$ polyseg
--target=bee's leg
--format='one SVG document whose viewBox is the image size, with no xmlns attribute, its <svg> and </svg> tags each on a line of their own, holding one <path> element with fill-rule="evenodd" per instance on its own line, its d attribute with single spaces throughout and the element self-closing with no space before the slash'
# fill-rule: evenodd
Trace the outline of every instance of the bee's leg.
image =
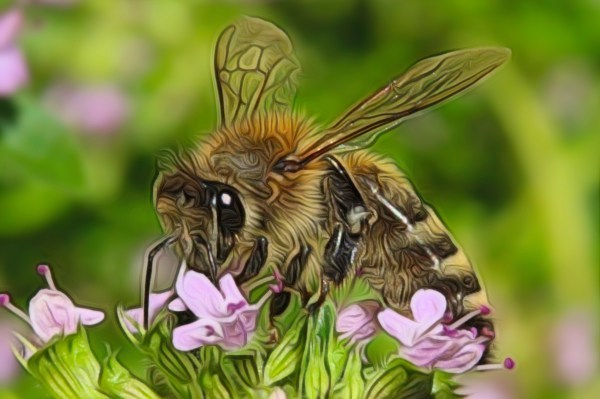
<svg viewBox="0 0 600 399">
<path fill-rule="evenodd" d="M 142 278 L 143 284 L 141 288 L 142 313 L 143 312 L 142 321 L 144 329 L 149 328 L 149 306 L 151 289 L 153 278 L 153 269 L 154 259 L 159 252 L 165 247 L 172 244 L 176 238 L 176 234 L 171 235 L 163 238 L 148 251 L 146 259 L 146 264 Z"/>
<path fill-rule="evenodd" d="M 249 280 L 256 276 L 260 271 L 266 263 L 268 252 L 268 242 L 266 238 L 261 236 L 256 240 L 249 257 L 246 262 L 241 273 L 236 277 L 236 282 L 240 284 Z"/>
<path fill-rule="evenodd" d="M 285 272 L 284 279 L 286 286 L 293 286 L 298 280 L 308 261 L 308 258 L 312 250 L 310 246 L 306 245 L 303 245 L 295 256 L 291 259 L 290 263 Z M 270 314 L 272 318 L 279 315 L 284 312 L 290 302 L 291 296 L 290 292 L 282 291 L 281 293 L 275 294 L 271 302 L 271 310 Z"/>
<path fill-rule="evenodd" d="M 367 224 L 367 219 L 370 215 L 364 200 L 353 179 L 339 160 L 333 156 L 329 156 L 325 158 L 330 165 L 329 172 L 326 182 L 326 193 L 331 203 L 332 231 L 330 238 L 325 247 L 323 271 L 325 278 L 335 283 L 340 283 L 354 265 L 359 245 Z"/>
<path fill-rule="evenodd" d="M 328 278 L 324 277 L 321 280 L 321 286 L 319 294 L 317 301 L 313 303 L 308 306 L 308 311 L 312 313 L 318 310 L 324 302 L 330 290 L 330 282 Z"/>
<path fill-rule="evenodd" d="M 341 224 L 337 224 L 334 229 L 333 233 L 325 248 L 325 262 L 323 271 L 326 278 L 336 283 L 340 283 L 345 277 L 353 265 L 355 260 L 358 247 L 361 238 L 360 234 L 353 234 L 347 231 Z"/>
</svg>

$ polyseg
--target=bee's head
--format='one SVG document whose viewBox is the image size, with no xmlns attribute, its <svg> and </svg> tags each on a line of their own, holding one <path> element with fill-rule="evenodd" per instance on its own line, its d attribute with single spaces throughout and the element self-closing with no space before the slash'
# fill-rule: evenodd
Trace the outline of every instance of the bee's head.
<svg viewBox="0 0 600 399">
<path fill-rule="evenodd" d="M 189 171 L 182 163 L 174 167 L 172 163 L 169 168 L 161 170 L 155 184 L 155 205 L 164 231 L 169 235 L 175 235 L 177 250 L 186 261 L 189 267 L 205 274 L 215 280 L 219 270 L 232 250 L 239 234 L 245 223 L 246 213 L 243 201 L 239 192 L 231 186 L 220 182 L 207 181 Z"/>
</svg>

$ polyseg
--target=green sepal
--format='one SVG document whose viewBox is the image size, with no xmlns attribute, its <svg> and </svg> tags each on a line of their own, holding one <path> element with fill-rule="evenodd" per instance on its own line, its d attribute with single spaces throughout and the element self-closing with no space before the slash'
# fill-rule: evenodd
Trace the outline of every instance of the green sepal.
<svg viewBox="0 0 600 399">
<path fill-rule="evenodd" d="M 431 397 L 432 385 L 433 378 L 431 374 L 426 374 L 422 372 L 412 364 L 403 359 L 396 357 L 387 363 L 386 367 L 376 371 L 365 378 L 368 382 L 365 392 L 364 398 L 378 398 L 395 398 L 393 399 L 408 398 Z"/>
<path fill-rule="evenodd" d="M 381 295 L 371 288 L 371 287 L 364 278 L 354 276 L 351 278 L 346 278 L 343 282 L 332 289 L 331 294 L 334 301 L 338 306 L 338 308 L 343 308 L 357 302 L 370 301 L 382 302 Z"/>
<path fill-rule="evenodd" d="M 177 398 L 201 399 L 204 398 L 197 376 L 197 370 L 201 368 L 201 363 L 193 354 L 180 351 L 174 348 L 171 338 L 175 317 L 167 312 L 163 312 L 156 319 L 151 328 L 138 342 L 136 346 L 151 359 L 152 363 L 155 368 L 152 372 L 155 378 L 162 377 L 161 381 L 167 385 Z"/>
<path fill-rule="evenodd" d="M 99 380 L 101 389 L 112 398 L 127 399 L 161 399 L 152 389 L 130 374 L 128 370 L 121 365 L 117 360 L 114 354 L 104 361 Z"/>
<path fill-rule="evenodd" d="M 330 346 L 334 346 L 335 310 L 333 305 L 329 300 L 320 307 L 316 313 L 311 315 L 308 324 L 308 334 L 301 368 L 300 381 L 301 394 L 308 398 L 317 398 L 326 397 L 332 383 L 331 370 L 338 377 L 342 368 L 336 363 L 339 359 L 329 358 Z"/>
<path fill-rule="evenodd" d="M 264 367 L 263 374 L 263 381 L 265 385 L 271 386 L 289 376 L 295 371 L 302 358 L 305 344 L 305 339 L 307 332 L 307 317 L 304 315 L 300 315 L 278 343 L 268 358 Z"/>
<path fill-rule="evenodd" d="M 461 385 L 453 379 L 454 375 L 452 374 L 437 370 L 433 373 L 432 382 L 432 394 L 435 399 L 451 399 L 460 398 L 461 396 L 453 392 Z"/>
<path fill-rule="evenodd" d="M 224 358 L 222 349 L 216 346 L 203 346 L 197 352 L 201 367 L 198 376 L 198 381 L 206 398 L 225 398 L 238 397 L 240 393 L 240 387 L 235 386 L 234 381 L 240 382 L 239 377 L 234 374 L 231 369 L 223 368 L 223 361 Z"/>
<path fill-rule="evenodd" d="M 266 351 L 257 342 L 253 340 L 248 345 L 241 349 L 229 352 L 225 352 L 223 357 L 222 366 L 225 372 L 231 375 L 234 384 L 239 392 L 245 393 L 243 396 L 252 396 L 252 392 L 262 386 L 263 371 L 266 355 Z"/>
<path fill-rule="evenodd" d="M 56 337 L 45 346 L 33 354 L 27 362 L 27 369 L 42 385 L 48 393 L 59 399 L 77 399 L 81 398 L 98 399 L 111 398 L 101 391 L 98 385 L 101 367 L 91 349 L 84 329 L 80 327 L 77 333 L 61 337 Z"/>
<path fill-rule="evenodd" d="M 385 369 L 389 361 L 395 357 L 399 351 L 400 346 L 397 340 L 385 333 L 382 332 L 375 335 L 367 345 L 365 349 L 365 355 L 369 363 L 373 365 L 377 369 Z"/>
<path fill-rule="evenodd" d="M 332 394 L 332 399 L 359 399 L 363 397 L 365 387 L 365 383 L 361 372 L 363 367 L 360 355 L 359 350 L 354 350 L 348 355 L 342 377 L 335 385 Z"/>
</svg>

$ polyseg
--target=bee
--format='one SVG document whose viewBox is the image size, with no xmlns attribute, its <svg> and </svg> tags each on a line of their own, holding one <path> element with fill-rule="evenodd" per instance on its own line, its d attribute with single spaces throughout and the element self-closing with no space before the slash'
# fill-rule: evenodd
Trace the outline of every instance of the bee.
<svg viewBox="0 0 600 399">
<path fill-rule="evenodd" d="M 172 245 L 190 268 L 205 274 L 214 282 L 223 272 L 232 273 L 240 284 L 256 276 L 268 265 L 281 272 L 286 289 L 274 297 L 271 305 L 273 314 L 282 313 L 290 299 L 290 292 L 298 292 L 305 303 L 322 301 L 332 284 L 340 284 L 350 276 L 360 274 L 390 307 L 406 315 L 410 314 L 410 298 L 418 288 L 433 288 L 445 294 L 453 314 L 458 315 L 487 303 L 485 291 L 471 264 L 433 209 L 424 203 L 402 171 L 391 161 L 366 149 L 380 134 L 393 128 L 406 119 L 455 97 L 491 74 L 510 57 L 510 50 L 502 48 L 477 48 L 454 51 L 421 60 L 370 96 L 364 99 L 327 127 L 317 126 L 292 109 L 300 67 L 290 40 L 284 32 L 269 22 L 256 18 L 244 17 L 224 30 L 218 39 L 214 59 L 214 67 L 219 109 L 219 122 L 214 132 L 204 137 L 191 149 L 174 154 L 160 162 L 154 188 L 154 204 L 166 237 L 149 252 L 143 303 L 148 303 L 153 256 L 165 246 Z M 146 304 L 144 323 L 148 321 Z"/>
</svg>

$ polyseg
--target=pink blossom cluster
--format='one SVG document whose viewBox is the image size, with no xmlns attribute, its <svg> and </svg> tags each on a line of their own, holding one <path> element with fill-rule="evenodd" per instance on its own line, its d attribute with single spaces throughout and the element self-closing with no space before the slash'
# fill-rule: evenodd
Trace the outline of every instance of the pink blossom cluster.
<svg viewBox="0 0 600 399">
<path fill-rule="evenodd" d="M 476 329 L 459 328 L 467 321 L 480 314 L 486 315 L 491 310 L 484 306 L 468 314 L 451 324 L 444 323 L 447 312 L 447 302 L 445 296 L 439 292 L 431 289 L 421 289 L 414 294 L 411 300 L 411 311 L 413 318 L 409 318 L 389 308 L 377 312 L 378 307 L 371 302 L 353 304 L 341 310 L 336 323 L 336 328 L 342 339 L 350 338 L 350 342 L 364 342 L 370 338 L 381 328 L 400 342 L 401 346 L 399 355 L 417 366 L 429 369 L 439 369 L 452 373 L 461 373 L 473 369 L 480 361 L 492 337 L 488 334 L 480 336 Z M 515 366 L 509 357 L 502 366 L 508 368 Z M 486 368 L 496 368 L 496 365 L 479 366 Z"/>
<path fill-rule="evenodd" d="M 257 304 L 250 304 L 237 286 L 231 274 L 226 274 L 219 279 L 218 287 L 214 285 L 206 275 L 192 270 L 188 270 L 184 264 L 179 273 L 175 285 L 175 292 L 171 291 L 152 294 L 150 298 L 149 308 L 150 322 L 154 319 L 160 310 L 167 306 L 169 310 L 176 312 L 189 311 L 193 314 L 196 320 L 190 323 L 176 327 L 173 331 L 173 344 L 179 351 L 190 351 L 206 345 L 218 345 L 225 349 L 236 349 L 245 346 L 256 329 L 256 322 L 259 310 L 270 294 L 265 295 Z M 140 307 L 127 311 L 127 316 L 138 325 L 142 324 L 143 312 Z M 129 321 L 128 328 L 134 332 L 139 329 Z"/>
<path fill-rule="evenodd" d="M 4 307 L 23 321 L 27 323 L 34 333 L 31 341 L 40 343 L 44 345 L 56 338 L 76 333 L 80 325 L 95 325 L 103 321 L 105 317 L 104 313 L 99 310 L 78 306 L 63 292 L 58 289 L 53 280 L 49 265 L 38 265 L 37 272 L 47 280 L 48 288 L 40 289 L 30 301 L 27 313 L 11 303 L 11 299 L 8 293 L 0 293 L 0 307 Z M 0 377 L 14 376 L 18 366 L 11 347 L 16 348 L 18 353 L 23 353 L 22 357 L 26 359 L 31 355 L 37 346 L 30 342 L 19 334 L 14 333 L 14 329 L 1 329 L 0 334 L 0 360 L 5 371 L 1 373 Z"/>
</svg>

